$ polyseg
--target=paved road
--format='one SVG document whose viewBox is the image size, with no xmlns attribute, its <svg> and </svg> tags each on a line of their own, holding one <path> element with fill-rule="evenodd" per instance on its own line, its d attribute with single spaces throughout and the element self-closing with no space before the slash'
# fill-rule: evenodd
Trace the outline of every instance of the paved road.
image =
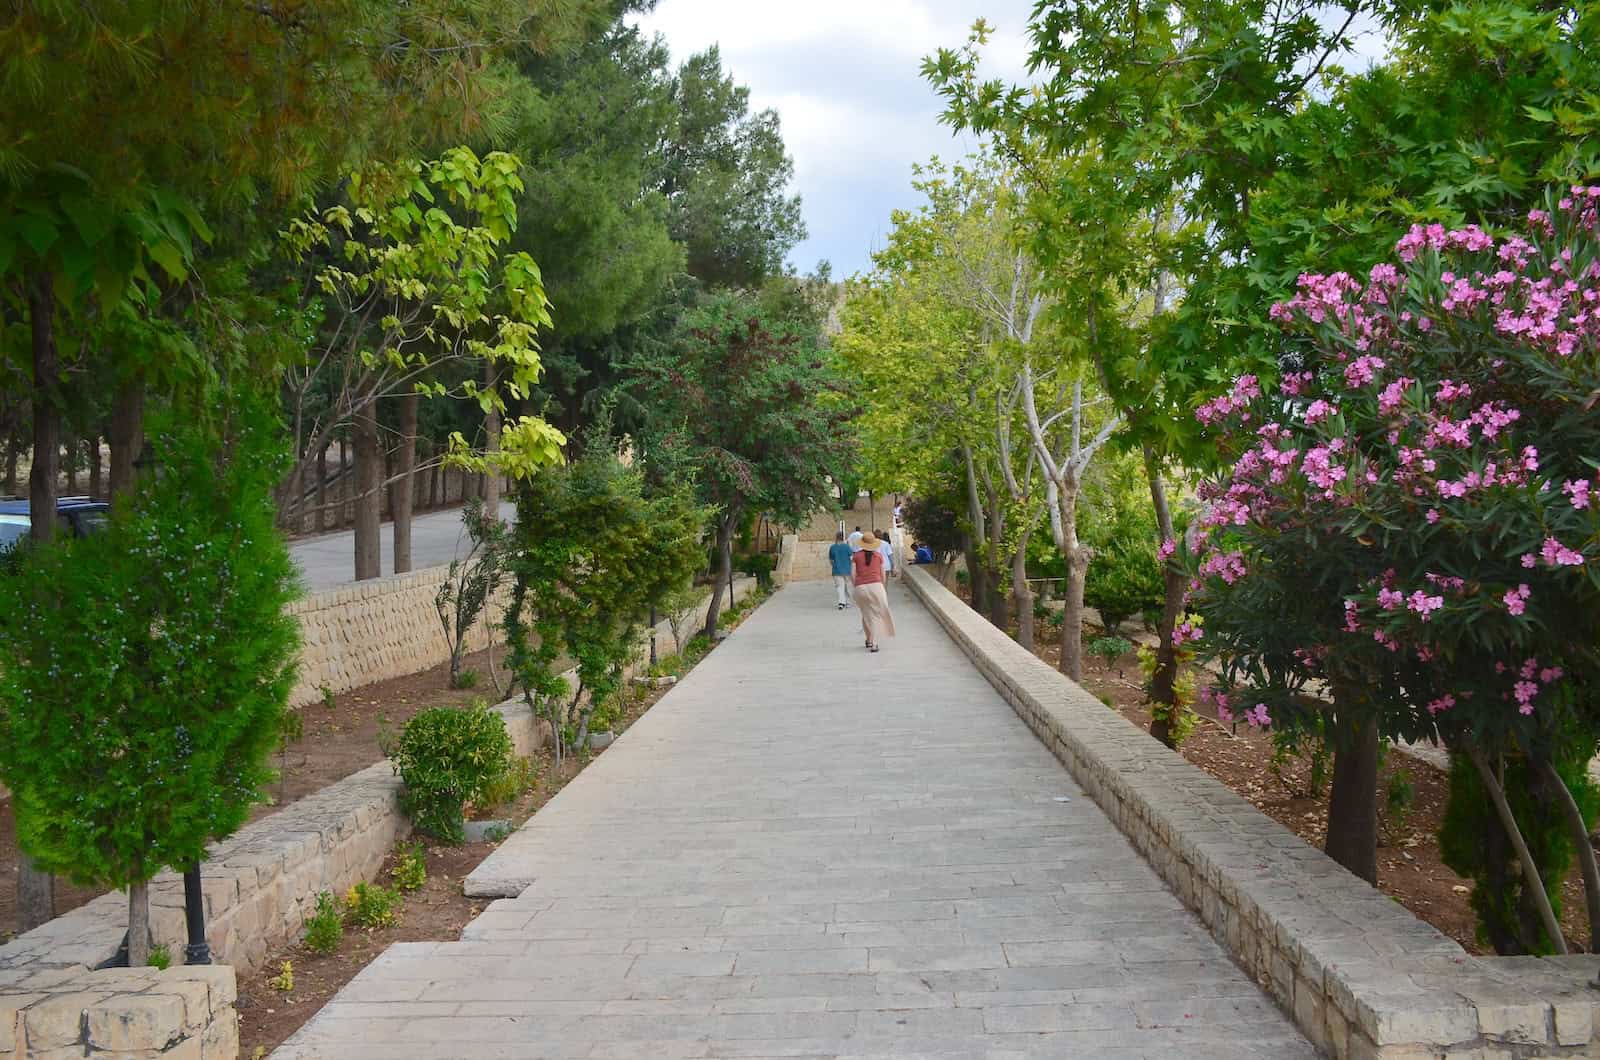
<svg viewBox="0 0 1600 1060">
<path fill-rule="evenodd" d="M 878 656 L 864 653 L 854 615 L 835 612 L 828 583 L 804 583 L 783 590 L 480 868 L 475 885 L 501 883 L 517 897 L 492 903 L 457 943 L 394 945 L 279 1051 L 278 1059 L 631 1057 L 994 1058 L 1303 1058 L 1317 1055 L 1283 1015 L 1232 962 L 914 601 L 895 588 L 900 635 Z"/>
<path fill-rule="evenodd" d="M 353 531 L 341 531 L 301 540 L 290 545 L 291 553 L 309 590 L 316 591 L 353 580 L 354 562 Z M 448 563 L 457 553 L 458 542 L 464 554 L 467 544 L 462 529 L 460 508 L 416 516 L 413 521 L 413 569 Z M 382 527 L 381 570 L 386 575 L 392 573 L 393 553 L 393 523 L 384 523 Z M 502 517 L 509 522 L 515 519 L 515 506 L 508 502 L 502 502 Z"/>
</svg>

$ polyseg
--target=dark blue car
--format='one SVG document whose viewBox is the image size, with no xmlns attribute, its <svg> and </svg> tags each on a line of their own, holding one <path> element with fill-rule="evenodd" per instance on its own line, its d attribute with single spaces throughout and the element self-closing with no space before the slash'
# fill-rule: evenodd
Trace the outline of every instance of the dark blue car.
<svg viewBox="0 0 1600 1060">
<path fill-rule="evenodd" d="M 109 504 L 83 496 L 58 497 L 56 509 L 59 531 L 76 537 L 84 537 L 100 529 L 108 520 Z M 31 508 L 29 500 L 0 500 L 0 552 L 9 551 L 31 533 Z"/>
</svg>

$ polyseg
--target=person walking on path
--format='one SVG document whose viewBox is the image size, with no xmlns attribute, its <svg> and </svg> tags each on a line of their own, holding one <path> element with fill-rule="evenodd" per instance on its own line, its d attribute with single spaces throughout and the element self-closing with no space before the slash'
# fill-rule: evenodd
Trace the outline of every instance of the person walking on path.
<svg viewBox="0 0 1600 1060">
<path fill-rule="evenodd" d="M 887 576 L 896 576 L 893 555 L 893 546 L 889 535 L 879 529 L 875 534 L 879 542 L 877 550 L 884 560 L 884 571 Z"/>
<path fill-rule="evenodd" d="M 860 526 L 856 526 L 853 532 L 848 536 L 847 541 L 849 547 L 852 552 L 858 551 L 861 547 L 860 543 L 863 536 L 863 532 Z"/>
<path fill-rule="evenodd" d="M 846 542 L 844 533 L 839 531 L 828 552 L 832 577 L 835 585 L 837 598 L 837 609 L 842 611 L 848 607 L 852 572 L 852 551 Z"/>
<path fill-rule="evenodd" d="M 865 533 L 861 541 L 861 548 L 852 558 L 854 581 L 853 596 L 861 618 L 867 649 L 872 652 L 879 652 L 882 638 L 895 636 L 895 628 L 886 593 L 884 557 L 878 549 L 879 541 L 872 533 Z"/>
</svg>

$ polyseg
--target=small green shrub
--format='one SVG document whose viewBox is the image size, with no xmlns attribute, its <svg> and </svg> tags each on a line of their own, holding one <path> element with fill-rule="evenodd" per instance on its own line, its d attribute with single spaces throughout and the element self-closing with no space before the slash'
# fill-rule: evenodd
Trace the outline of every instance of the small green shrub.
<svg viewBox="0 0 1600 1060">
<path fill-rule="evenodd" d="M 502 776 L 486 785 L 478 802 L 483 806 L 497 806 L 512 802 L 534 787 L 538 778 L 537 768 L 532 760 L 513 756 L 510 766 Z"/>
<path fill-rule="evenodd" d="M 1126 620 L 1151 608 L 1159 610 L 1164 600 L 1164 585 L 1153 541 L 1119 539 L 1095 555 L 1086 575 L 1084 594 L 1085 603 L 1099 611 L 1107 632 L 1114 634 Z"/>
<path fill-rule="evenodd" d="M 771 554 L 761 553 L 756 553 L 739 557 L 737 566 L 741 572 L 755 578 L 759 588 L 766 588 L 772 586 L 772 576 L 777 564 L 777 558 Z"/>
<path fill-rule="evenodd" d="M 647 673 L 649 677 L 679 676 L 684 672 L 685 662 L 681 655 L 675 654 L 660 657 L 656 663 L 649 667 Z"/>
<path fill-rule="evenodd" d="M 169 947 L 164 943 L 159 943 L 151 946 L 148 957 L 148 966 L 164 971 L 171 966 L 171 956 Z"/>
<path fill-rule="evenodd" d="M 395 862 L 391 869 L 391 876 L 398 891 L 402 893 L 414 892 L 421 889 L 427 881 L 427 872 L 425 851 L 421 843 L 414 842 L 401 845 L 397 848 Z"/>
<path fill-rule="evenodd" d="M 304 734 L 304 719 L 300 710 L 295 708 L 288 708 L 283 711 L 279 718 L 280 749 L 285 747 L 302 739 Z"/>
<path fill-rule="evenodd" d="M 418 830 L 456 845 L 464 840 L 463 819 L 466 803 L 483 801 L 487 790 L 502 780 L 512 763 L 512 744 L 502 719 L 481 700 L 464 709 L 441 707 L 423 711 L 408 721 L 395 747 L 390 751 L 396 773 L 405 781 L 400 804 Z"/>
<path fill-rule="evenodd" d="M 398 923 L 402 897 L 399 891 L 385 888 L 381 886 L 362 882 L 352 886 L 345 896 L 345 907 L 349 918 L 361 927 L 374 928 L 388 927 Z"/>
<path fill-rule="evenodd" d="M 474 689 L 478 686 L 480 678 L 478 672 L 474 670 L 464 670 L 457 674 L 452 683 L 454 688 L 466 690 Z"/>
<path fill-rule="evenodd" d="M 509 824 L 499 824 L 486 829 L 484 833 L 484 838 L 486 842 L 497 843 L 511 835 L 514 830 Z"/>
<path fill-rule="evenodd" d="M 1408 770 L 1404 768 L 1396 768 L 1390 775 L 1385 785 L 1384 820 L 1387 831 L 1392 835 L 1397 835 L 1405 829 L 1416 798 L 1415 786 Z"/>
<path fill-rule="evenodd" d="M 1091 639 L 1086 646 L 1086 651 L 1091 655 L 1102 660 L 1107 669 L 1115 666 L 1122 657 L 1134 650 L 1134 645 L 1127 639 L 1116 636 L 1105 636 Z"/>
<path fill-rule="evenodd" d="M 322 703 L 325 708 L 331 710 L 336 709 L 337 705 L 336 696 L 330 686 L 324 684 L 319 687 Z"/>
<path fill-rule="evenodd" d="M 316 953 L 326 955 L 336 951 L 343 940 L 345 912 L 338 900 L 331 892 L 323 891 L 317 896 L 314 914 L 306 919 L 304 941 L 307 948 Z"/>
</svg>

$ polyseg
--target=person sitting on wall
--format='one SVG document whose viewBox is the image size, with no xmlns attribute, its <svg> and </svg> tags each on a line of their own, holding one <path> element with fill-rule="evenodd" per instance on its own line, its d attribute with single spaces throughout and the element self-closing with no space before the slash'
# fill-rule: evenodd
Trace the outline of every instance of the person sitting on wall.
<svg viewBox="0 0 1600 1060">
<path fill-rule="evenodd" d="M 914 563 L 919 564 L 932 564 L 936 562 L 934 555 L 931 549 L 927 544 L 920 542 L 916 542 L 914 546 Z"/>
</svg>

